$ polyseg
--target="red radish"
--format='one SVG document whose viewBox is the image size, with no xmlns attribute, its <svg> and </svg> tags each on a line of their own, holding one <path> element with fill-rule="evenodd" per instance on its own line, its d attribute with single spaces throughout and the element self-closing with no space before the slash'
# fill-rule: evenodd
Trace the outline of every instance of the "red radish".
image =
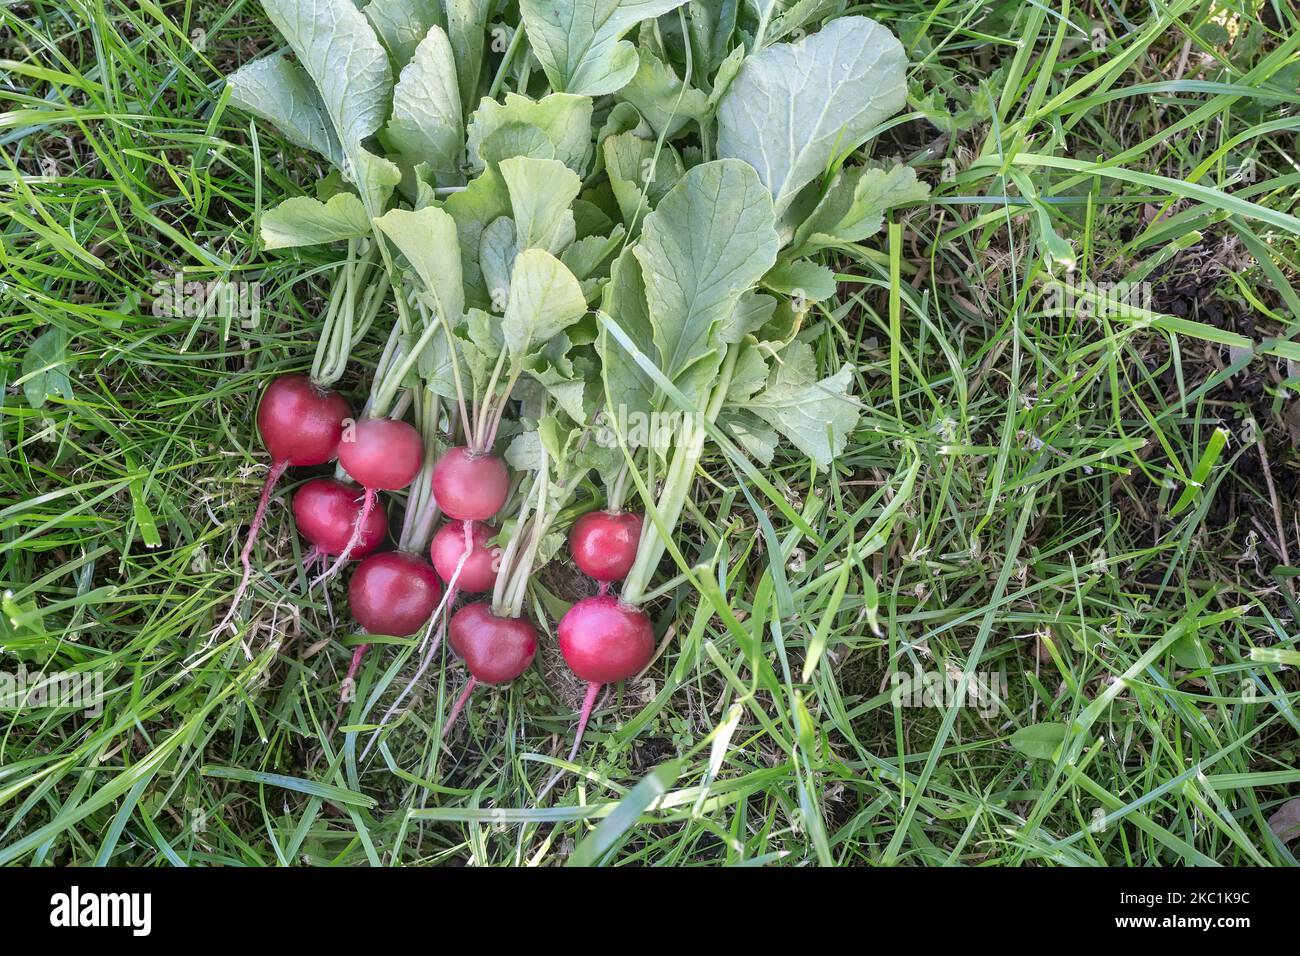
<svg viewBox="0 0 1300 956">
<path fill-rule="evenodd" d="M 509 490 L 509 477 L 504 461 L 490 453 L 476 454 L 464 446 L 457 446 L 450 449 L 440 458 L 433 471 L 433 490 L 435 499 L 444 514 L 453 519 L 471 521 L 486 521 L 495 515 L 505 503 Z"/>
<path fill-rule="evenodd" d="M 395 551 L 373 554 L 363 560 L 356 568 L 349 583 L 349 601 L 353 616 L 365 631 L 375 634 L 403 637 L 416 633 L 431 617 L 441 597 L 441 585 L 433 568 L 420 557 L 408 552 Z M 370 645 L 361 643 L 355 650 L 345 677 L 335 720 L 336 726 L 363 657 Z"/>
<path fill-rule="evenodd" d="M 462 607 L 451 619 L 448 634 L 449 643 L 454 652 L 465 661 L 470 678 L 454 705 L 444 726 L 444 731 L 452 726 L 476 685 L 482 683 L 490 685 L 508 683 L 521 675 L 531 665 L 536 649 L 536 633 L 532 625 L 523 618 L 502 617 L 495 614 L 487 603 L 479 602 Z"/>
<path fill-rule="evenodd" d="M 364 528 L 374 507 L 378 490 L 396 490 L 406 487 L 420 470 L 423 458 L 423 443 L 418 431 L 408 423 L 386 418 L 368 418 L 354 424 L 342 434 L 338 447 L 339 463 L 349 475 L 364 488 L 364 498 L 350 536 L 333 565 L 316 580 L 321 580 L 329 577 L 349 559 L 362 538 Z"/>
<path fill-rule="evenodd" d="M 362 492 L 355 486 L 330 478 L 316 478 L 304 483 L 293 495 L 293 512 L 299 532 L 311 543 L 318 554 L 332 556 L 340 555 L 346 546 L 361 510 Z M 388 524 L 385 510 L 377 507 L 368 516 L 359 541 L 351 556 L 360 559 L 374 552 L 382 543 L 387 534 Z"/>
<path fill-rule="evenodd" d="M 312 466 L 326 463 L 336 456 L 345 421 L 351 414 L 345 399 L 335 391 L 321 387 L 302 374 L 287 374 L 274 379 L 264 393 L 256 413 L 259 435 L 272 460 L 240 557 L 243 572 L 227 613 L 213 633 L 219 633 L 234 615 L 251 578 L 251 554 L 268 506 L 272 488 L 289 466 Z"/>
<path fill-rule="evenodd" d="M 572 527 L 569 541 L 572 558 L 582 571 L 603 584 L 624 578 L 635 561 L 642 525 L 642 516 L 632 512 L 591 511 L 581 516 Z"/>
<path fill-rule="evenodd" d="M 619 681 L 635 675 L 649 663 L 655 648 L 653 627 L 645 611 L 624 603 L 612 596 L 602 595 L 583 599 L 572 606 L 560 622 L 558 629 L 559 647 L 569 667 L 581 679 L 589 683 L 582 707 L 576 738 L 569 759 L 575 758 L 599 690 L 603 684 Z"/>
<path fill-rule="evenodd" d="M 421 557 L 407 552 L 394 551 L 373 554 L 361 562 L 355 570 L 349 583 L 349 599 L 353 617 L 369 633 L 401 637 L 414 634 L 429 620 L 441 596 L 441 585 L 432 567 Z"/>
<path fill-rule="evenodd" d="M 461 559 L 466 552 L 464 540 L 466 522 L 453 521 L 444 525 L 434 537 L 431 547 L 431 560 L 441 579 L 450 586 L 459 564 L 461 569 L 454 585 L 458 591 L 477 593 L 491 590 L 495 585 L 501 553 L 499 548 L 490 548 L 488 543 L 496 534 L 496 528 L 471 521 L 472 545 L 463 563 Z"/>
</svg>

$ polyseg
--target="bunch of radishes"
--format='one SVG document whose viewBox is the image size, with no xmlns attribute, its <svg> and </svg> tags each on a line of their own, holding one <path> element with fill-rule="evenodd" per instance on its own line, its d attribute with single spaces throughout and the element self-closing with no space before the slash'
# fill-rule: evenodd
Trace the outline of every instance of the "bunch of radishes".
<svg viewBox="0 0 1300 956">
<path fill-rule="evenodd" d="M 538 628 L 525 612 L 535 570 L 556 554 L 566 516 L 580 515 L 568 531 L 569 557 L 598 584 L 598 594 L 573 603 L 557 624 L 558 647 L 572 672 L 587 685 L 573 748 L 575 755 L 601 688 L 641 673 L 656 653 L 654 628 L 645 607 L 709 437 L 761 458 L 785 437 L 828 468 L 858 415 L 847 395 L 849 369 L 817 382 L 814 349 L 799 337 L 811 305 L 834 292 L 834 274 L 810 255 L 869 236 L 890 206 L 915 198 L 915 178 L 844 161 L 903 102 L 904 64 L 898 41 L 868 19 L 846 16 L 798 43 L 763 41 L 766 18 L 699 77 L 678 80 L 661 49 L 629 72 L 622 34 L 636 23 L 630 4 L 606 26 L 616 33 L 585 41 L 573 64 L 558 61 L 547 33 L 579 21 L 528 3 L 490 84 L 475 46 L 485 29 L 426 4 L 419 22 L 393 34 L 371 22 L 375 7 L 342 0 L 261 0 L 295 54 L 260 58 L 231 76 L 232 102 L 281 126 L 288 137 L 321 153 L 336 167 L 313 197 L 296 197 L 263 214 L 262 233 L 270 249 L 346 241 L 349 253 L 326 314 L 312 375 L 277 377 L 263 394 L 256 424 L 272 463 L 241 556 L 243 577 L 222 627 L 231 620 L 250 581 L 252 549 L 276 482 L 288 467 L 339 463 L 334 477 L 312 477 L 293 494 L 293 513 L 322 585 L 355 560 L 347 590 L 352 617 L 368 635 L 424 636 L 416 683 L 446 638 L 469 674 L 443 726 L 451 726 L 478 684 L 506 685 L 527 671 L 537 653 Z M 333 387 L 390 293 L 397 314 L 358 419 Z M 618 429 L 616 445 L 590 442 L 601 413 L 614 408 L 644 416 L 690 413 L 680 434 L 664 448 Z M 389 498 L 406 509 L 394 550 L 387 550 Z M 594 471 L 606 486 L 587 506 L 574 503 Z M 368 645 L 355 649 L 344 683 L 346 698 Z M 631 481 L 653 522 L 623 501 Z M 511 65 L 526 28 L 531 52 Z M 495 97 L 510 75 L 520 90 Z"/>
</svg>

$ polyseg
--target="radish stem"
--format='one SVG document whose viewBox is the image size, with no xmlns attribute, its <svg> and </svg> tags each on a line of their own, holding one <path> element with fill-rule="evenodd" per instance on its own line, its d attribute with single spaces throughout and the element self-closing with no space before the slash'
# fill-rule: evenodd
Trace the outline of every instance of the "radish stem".
<svg viewBox="0 0 1300 956">
<path fill-rule="evenodd" d="M 476 680 L 471 676 L 467 681 L 461 693 L 455 702 L 442 729 L 443 736 L 453 726 L 475 688 L 477 684 Z"/>
<path fill-rule="evenodd" d="M 241 599 L 250 582 L 252 573 L 251 556 L 254 545 L 264 519 L 272 490 L 289 465 L 288 461 L 273 462 L 262 487 L 258 504 L 251 522 L 245 543 L 241 551 L 240 558 L 243 570 L 240 582 L 233 594 L 229 610 L 214 630 L 214 634 L 220 633 L 230 622 L 237 610 Z"/>
</svg>

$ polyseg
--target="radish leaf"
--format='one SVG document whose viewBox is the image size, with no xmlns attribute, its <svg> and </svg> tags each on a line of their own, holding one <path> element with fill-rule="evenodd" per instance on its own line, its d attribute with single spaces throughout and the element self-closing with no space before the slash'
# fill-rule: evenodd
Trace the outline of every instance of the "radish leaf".
<svg viewBox="0 0 1300 956">
<path fill-rule="evenodd" d="M 261 234 L 267 249 L 275 249 L 314 245 L 366 236 L 370 234 L 370 221 L 360 200 L 351 192 L 335 193 L 326 203 L 309 197 L 292 197 L 264 213 L 261 220 Z"/>
<path fill-rule="evenodd" d="M 864 143 L 877 125 L 904 107 L 906 56 L 900 43 L 887 29 L 864 17 L 851 16 L 829 22 L 818 33 L 794 43 L 777 43 L 746 59 L 718 107 L 718 154 L 750 162 L 772 195 L 778 216 L 783 214 L 803 187 L 824 173 L 836 156 L 845 154 Z"/>
<path fill-rule="evenodd" d="M 553 87 L 558 91 L 596 96 L 615 92 L 627 84 L 636 73 L 639 63 L 636 46 L 620 38 L 641 21 L 662 15 L 682 5 L 687 0 L 520 0 L 520 8 L 531 46 Z"/>
<path fill-rule="evenodd" d="M 440 26 L 433 25 L 415 49 L 412 60 L 403 68 L 393 93 L 392 116 L 385 130 L 385 141 L 412 166 L 420 162 L 428 163 L 438 185 L 450 185 L 464 182 L 461 167 L 464 150 L 464 132 L 454 59 L 450 42 Z"/>
<path fill-rule="evenodd" d="M 827 467 L 843 450 L 848 434 L 856 424 L 860 414 L 859 405 L 849 397 L 852 368 L 847 364 L 831 377 L 816 382 L 816 362 L 811 345 L 796 340 L 785 349 L 764 391 L 746 402 L 746 407 L 763 419 L 822 467 Z"/>
<path fill-rule="evenodd" d="M 509 299 L 501 325 L 507 351 L 513 362 L 519 365 L 534 346 L 542 345 L 582 317 L 587 308 L 579 282 L 558 259 L 542 249 L 533 248 L 522 251 L 516 259 L 511 278 Z"/>
<path fill-rule="evenodd" d="M 341 169 L 344 161 L 341 145 L 330 124 L 323 101 L 305 71 L 295 62 L 280 53 L 260 58 L 242 66 L 227 78 L 231 102 L 238 107 L 273 124 L 288 139 L 295 144 L 314 150 Z"/>
<path fill-rule="evenodd" d="M 698 402 L 711 384 L 720 363 L 717 329 L 731 314 L 742 294 L 751 288 L 774 263 L 779 245 L 771 201 L 752 167 L 734 160 L 719 160 L 694 167 L 675 185 L 646 219 L 640 243 L 634 249 L 641 266 L 660 370 L 689 398 Z"/>
</svg>

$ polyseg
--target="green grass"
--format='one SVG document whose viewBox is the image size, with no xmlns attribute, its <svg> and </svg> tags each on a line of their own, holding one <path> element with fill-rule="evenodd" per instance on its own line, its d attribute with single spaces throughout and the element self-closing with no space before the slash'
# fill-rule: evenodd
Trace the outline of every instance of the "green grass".
<svg viewBox="0 0 1300 956">
<path fill-rule="evenodd" d="M 257 5 L 38 1 L 0 9 L 0 212 L 0 381 L 5 382 L 0 477 L 0 670 L 99 671 L 108 692 L 101 715 L 46 708 L 0 711 L 0 862 L 32 864 L 831 864 L 1294 865 L 1294 851 L 1270 833 L 1268 816 L 1300 793 L 1296 607 L 1300 273 L 1300 22 L 1284 2 L 1033 4 L 1019 1 L 858 4 L 905 39 L 917 90 L 937 90 L 873 144 L 876 155 L 909 159 L 936 191 L 854 259 L 841 259 L 839 302 L 815 317 L 813 341 L 825 373 L 852 362 L 865 412 L 834 475 L 819 475 L 787 448 L 765 474 L 811 531 L 800 530 L 732 460 L 708 452 L 677 545 L 707 571 L 669 587 L 652 614 L 671 635 L 646 679 L 629 683 L 598 712 L 577 765 L 565 764 L 577 698 L 544 632 L 544 661 L 511 691 L 480 694 L 446 749 L 436 735 L 461 676 L 441 659 L 412 705 L 364 760 L 367 732 L 416 667 L 409 642 L 369 654 L 343 734 L 325 736 L 354 639 L 341 598 L 308 597 L 283 487 L 277 496 L 254 582 L 254 614 L 237 637 L 206 645 L 237 577 L 237 548 L 267 462 L 250 427 L 258 392 L 272 374 L 308 365 L 332 263 L 260 250 L 256 213 L 315 182 L 316 163 L 222 103 L 221 75 L 271 44 Z M 187 278 L 262 282 L 262 318 L 153 315 L 153 288 L 184 266 Z M 1075 282 L 1150 282 L 1149 308 L 1102 317 L 1048 314 L 1043 280 L 1069 251 Z M 1006 673 L 1005 692 L 983 707 L 894 708 L 889 675 Z M 38 335 L 63 331 L 68 393 L 33 409 L 23 387 L 47 369 L 27 361 Z M 375 332 L 343 385 L 355 390 L 378 352 Z"/>
</svg>

